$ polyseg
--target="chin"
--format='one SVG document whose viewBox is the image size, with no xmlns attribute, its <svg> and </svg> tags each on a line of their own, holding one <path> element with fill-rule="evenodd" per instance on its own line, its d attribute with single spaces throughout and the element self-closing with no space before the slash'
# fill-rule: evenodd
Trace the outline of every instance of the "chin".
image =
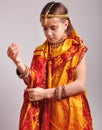
<svg viewBox="0 0 102 130">
<path fill-rule="evenodd" d="M 53 44 L 57 42 L 54 40 L 48 40 L 50 44 L 51 43 Z"/>
</svg>

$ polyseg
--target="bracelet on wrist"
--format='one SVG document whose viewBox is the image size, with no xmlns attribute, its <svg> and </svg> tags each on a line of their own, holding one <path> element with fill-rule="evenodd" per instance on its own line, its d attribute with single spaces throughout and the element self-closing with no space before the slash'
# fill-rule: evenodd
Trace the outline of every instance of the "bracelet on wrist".
<svg viewBox="0 0 102 130">
<path fill-rule="evenodd" d="M 65 91 L 65 86 L 62 86 L 62 95 L 61 96 L 62 98 L 66 98 L 67 96 L 66 89 Z"/>
<path fill-rule="evenodd" d="M 17 68 L 16 70 L 16 74 L 17 74 L 19 78 L 24 79 L 28 77 L 30 72 L 28 67 L 25 65 L 25 71 L 22 73 L 21 74 Z"/>
<path fill-rule="evenodd" d="M 60 86 L 59 88 L 58 86 L 55 90 L 55 96 L 56 100 L 60 100 L 61 99 L 62 91 L 62 87 Z"/>
<path fill-rule="evenodd" d="M 65 91 L 65 86 L 59 86 L 61 87 L 57 87 L 55 90 L 55 96 L 56 100 L 60 100 L 67 97 L 66 90 Z"/>
</svg>

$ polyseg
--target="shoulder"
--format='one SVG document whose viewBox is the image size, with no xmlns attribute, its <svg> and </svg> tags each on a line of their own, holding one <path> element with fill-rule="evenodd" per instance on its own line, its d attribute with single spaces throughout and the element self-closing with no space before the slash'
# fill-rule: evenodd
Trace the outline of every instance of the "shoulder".
<svg viewBox="0 0 102 130">
<path fill-rule="evenodd" d="M 68 35 L 68 39 L 70 39 L 72 43 L 72 46 L 75 46 L 80 49 L 81 48 L 85 48 L 87 51 L 88 48 L 85 44 L 83 40 L 79 35 L 76 30 L 74 30 L 71 35 Z"/>
<path fill-rule="evenodd" d="M 79 45 L 83 44 L 83 41 L 80 37 L 76 31 L 75 29 L 70 36 L 69 34 L 67 38 L 71 40 L 73 45 Z"/>
<path fill-rule="evenodd" d="M 34 51 L 38 50 L 42 50 L 44 48 L 45 44 L 45 42 L 42 43 L 42 44 L 36 47 Z"/>
<path fill-rule="evenodd" d="M 44 42 L 35 48 L 34 53 L 37 51 L 39 51 L 44 50 L 44 49 L 46 45 L 47 41 L 44 41 Z"/>
<path fill-rule="evenodd" d="M 36 48 L 34 51 L 34 55 L 45 56 L 47 52 L 47 46 L 48 48 L 47 44 L 48 45 L 47 39 L 46 41 L 42 43 L 42 44 L 37 47 Z"/>
</svg>

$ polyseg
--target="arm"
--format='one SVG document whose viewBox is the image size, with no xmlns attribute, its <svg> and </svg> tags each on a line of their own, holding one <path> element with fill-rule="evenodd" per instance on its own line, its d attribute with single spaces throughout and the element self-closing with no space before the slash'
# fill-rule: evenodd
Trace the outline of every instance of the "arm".
<svg viewBox="0 0 102 130">
<path fill-rule="evenodd" d="M 22 62 L 22 60 L 19 55 L 20 51 L 20 46 L 18 44 L 14 43 L 13 43 L 8 47 L 7 54 L 9 57 L 15 64 L 17 68 L 21 75 L 22 74 L 25 72 L 26 68 L 25 64 Z M 28 77 L 27 79 L 26 77 L 25 82 L 28 83 L 29 81 Z"/>
<path fill-rule="evenodd" d="M 80 93 L 84 91 L 86 86 L 86 60 L 85 55 L 77 67 L 76 71 L 77 75 L 76 80 L 70 83 L 65 86 L 65 89 L 67 96 L 72 96 Z M 51 88 L 47 89 L 39 88 L 39 87 L 37 88 L 27 89 L 24 91 L 28 92 L 30 100 L 30 101 L 34 101 L 39 100 L 46 98 L 51 98 L 55 97 L 55 88 Z"/>
<path fill-rule="evenodd" d="M 85 55 L 79 64 L 76 69 L 76 80 L 73 82 L 66 85 L 65 88 L 67 95 L 68 96 L 72 96 L 80 93 L 84 91 L 86 87 L 86 58 Z"/>
</svg>

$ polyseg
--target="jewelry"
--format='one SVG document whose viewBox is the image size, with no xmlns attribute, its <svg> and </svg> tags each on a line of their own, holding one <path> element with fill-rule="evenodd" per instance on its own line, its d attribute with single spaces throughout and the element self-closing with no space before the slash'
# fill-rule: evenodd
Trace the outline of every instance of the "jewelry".
<svg viewBox="0 0 102 130">
<path fill-rule="evenodd" d="M 64 41 L 67 37 L 66 33 L 65 33 L 60 40 L 59 40 L 55 43 L 50 43 L 50 44 L 52 48 L 53 49 L 58 47 L 62 45 L 63 45 Z"/>
<path fill-rule="evenodd" d="M 65 91 L 65 86 L 62 86 L 62 93 L 61 98 L 66 98 L 67 96 L 66 89 Z"/>
<path fill-rule="evenodd" d="M 30 73 L 29 69 L 25 64 L 25 71 L 21 74 L 17 68 L 16 70 L 16 74 L 17 74 L 19 78 L 24 79 L 28 77 Z"/>
<path fill-rule="evenodd" d="M 41 14 L 40 17 L 40 18 L 44 18 L 44 23 L 47 24 L 47 18 L 68 18 L 68 14 L 50 14 L 50 11 L 55 4 L 53 3 L 52 3 L 45 14 Z"/>
<path fill-rule="evenodd" d="M 47 18 L 45 17 L 50 18 L 54 18 L 52 17 L 59 18 L 68 18 L 68 14 L 49 14 L 45 13 L 47 14 L 43 14 L 39 17 L 44 18 L 42 17 Z"/>
<path fill-rule="evenodd" d="M 57 87 L 55 90 L 55 96 L 56 100 L 61 100 L 62 91 L 62 87 L 60 86 L 61 87 Z"/>
<path fill-rule="evenodd" d="M 64 99 L 62 98 L 67 98 L 67 92 L 66 94 L 65 86 L 60 86 L 61 87 L 57 87 L 55 90 L 55 96 L 56 100 L 61 100 L 61 98 Z"/>
</svg>

